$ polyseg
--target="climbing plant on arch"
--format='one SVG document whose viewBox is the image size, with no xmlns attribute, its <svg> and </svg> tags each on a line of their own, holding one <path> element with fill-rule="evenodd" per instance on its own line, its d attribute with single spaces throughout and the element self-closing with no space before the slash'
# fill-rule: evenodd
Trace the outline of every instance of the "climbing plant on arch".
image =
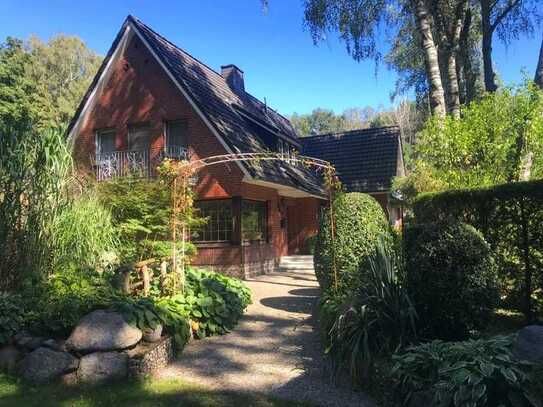
<svg viewBox="0 0 543 407">
<path fill-rule="evenodd" d="M 237 153 L 212 156 L 195 160 L 175 160 L 169 159 L 164 161 L 159 168 L 160 175 L 167 183 L 171 189 L 171 218 L 170 227 L 172 244 L 172 269 L 178 276 L 179 288 L 183 291 L 185 271 L 187 264 L 186 250 L 189 239 L 189 230 L 203 221 L 195 217 L 194 198 L 191 182 L 200 170 L 210 166 L 223 165 L 235 162 L 246 162 L 277 161 L 291 164 L 295 163 L 322 172 L 327 192 L 329 207 L 332 241 L 335 234 L 335 224 L 333 212 L 333 201 L 335 193 L 340 189 L 341 185 L 336 174 L 334 166 L 327 161 L 311 157 L 295 154 L 288 154 L 269 152 L 261 153 Z M 334 284 L 337 289 L 337 273 L 334 254 L 333 256 L 333 266 Z M 178 242 L 180 246 L 181 255 L 178 255 Z"/>
</svg>

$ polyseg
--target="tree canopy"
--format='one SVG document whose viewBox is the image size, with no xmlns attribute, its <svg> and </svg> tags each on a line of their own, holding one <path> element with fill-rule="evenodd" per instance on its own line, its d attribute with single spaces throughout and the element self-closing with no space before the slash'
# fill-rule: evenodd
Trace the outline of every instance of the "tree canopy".
<svg viewBox="0 0 543 407">
<path fill-rule="evenodd" d="M 480 99 L 466 106 L 459 120 L 448 116 L 443 123 L 434 119 L 429 121 L 424 129 L 419 135 L 418 141 L 414 148 L 414 169 L 409 176 L 396 182 L 396 186 L 407 199 L 421 192 L 453 188 L 468 188 L 481 187 L 521 180 L 539 179 L 543 176 L 543 92 L 535 84 L 531 83 L 515 88 L 503 88 L 494 93 L 489 93 Z"/>
<path fill-rule="evenodd" d="M 74 36 L 58 35 L 45 42 L 34 36 L 27 41 L 8 37 L 5 43 L 0 46 L 0 121 L 5 124 L 9 123 L 32 122 L 37 128 L 56 127 L 65 125 L 69 122 L 98 69 L 102 58 L 86 47 L 82 40 Z"/>
</svg>

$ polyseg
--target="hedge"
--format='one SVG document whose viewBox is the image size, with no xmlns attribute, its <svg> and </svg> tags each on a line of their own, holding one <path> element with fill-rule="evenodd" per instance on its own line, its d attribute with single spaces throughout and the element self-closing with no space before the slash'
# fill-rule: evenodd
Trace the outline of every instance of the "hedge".
<svg viewBox="0 0 543 407">
<path fill-rule="evenodd" d="M 493 249 L 508 300 L 513 307 L 520 308 L 530 320 L 534 314 L 534 296 L 541 293 L 543 286 L 543 180 L 503 184 L 487 188 L 464 190 L 451 190 L 439 193 L 424 194 L 415 200 L 413 209 L 415 223 L 424 223 L 455 220 L 470 224 L 480 231 Z"/>
<path fill-rule="evenodd" d="M 334 280 L 333 265 L 335 259 L 338 276 L 338 286 L 340 292 L 348 292 L 357 287 L 361 284 L 361 265 L 375 252 L 377 243 L 382 236 L 386 239 L 390 237 L 390 229 L 384 211 L 378 202 L 370 195 L 354 192 L 352 193 L 343 193 L 334 199 L 333 208 L 335 223 L 335 238 L 333 243 L 331 237 L 329 209 L 324 212 L 321 217 L 319 232 L 316 239 L 314 259 L 316 276 L 322 288 L 326 289 L 333 285 Z"/>
</svg>

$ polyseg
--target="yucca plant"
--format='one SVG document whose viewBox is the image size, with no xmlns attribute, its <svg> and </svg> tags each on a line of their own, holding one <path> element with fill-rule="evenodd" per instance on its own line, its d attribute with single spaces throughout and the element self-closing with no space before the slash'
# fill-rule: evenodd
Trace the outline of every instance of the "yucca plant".
<svg viewBox="0 0 543 407">
<path fill-rule="evenodd" d="M 416 312 L 408 296 L 402 280 L 402 264 L 391 245 L 381 239 L 375 251 L 364 266 L 367 280 L 364 285 L 342 300 L 326 297 L 323 307 L 326 315 L 323 320 L 327 334 L 327 345 L 326 352 L 330 355 L 335 371 L 338 372 L 346 368 L 355 382 L 368 376 L 376 357 L 391 353 L 414 340 L 416 333 Z"/>
</svg>

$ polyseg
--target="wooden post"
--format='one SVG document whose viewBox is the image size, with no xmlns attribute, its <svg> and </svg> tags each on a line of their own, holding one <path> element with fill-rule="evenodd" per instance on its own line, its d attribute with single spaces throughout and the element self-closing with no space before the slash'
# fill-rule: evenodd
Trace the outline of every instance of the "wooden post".
<svg viewBox="0 0 543 407">
<path fill-rule="evenodd" d="M 141 269 L 142 278 L 143 282 L 143 288 L 144 296 L 148 296 L 150 292 L 151 273 L 147 265 L 143 265 Z"/>
<path fill-rule="evenodd" d="M 119 280 L 119 287 L 122 293 L 126 294 L 130 294 L 131 292 L 130 277 L 130 268 L 126 266 L 123 266 L 119 272 L 120 277 Z"/>
<path fill-rule="evenodd" d="M 164 290 L 167 277 L 167 262 L 164 260 L 163 260 L 160 265 L 160 281 L 161 289 Z"/>
</svg>

